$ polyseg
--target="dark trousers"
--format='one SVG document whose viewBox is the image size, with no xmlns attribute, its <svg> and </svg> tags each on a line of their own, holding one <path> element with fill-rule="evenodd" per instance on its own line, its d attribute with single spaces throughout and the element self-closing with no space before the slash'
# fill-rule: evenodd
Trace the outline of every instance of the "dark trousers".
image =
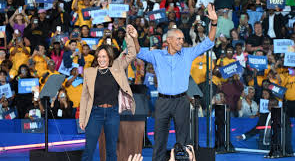
<svg viewBox="0 0 295 161">
<path fill-rule="evenodd" d="M 153 161 L 166 161 L 166 149 L 168 138 L 171 118 L 173 118 L 176 134 L 176 142 L 180 143 L 184 145 L 189 141 L 189 117 L 190 107 L 189 100 L 185 97 L 187 96 L 183 96 L 181 97 L 168 99 L 170 98 L 161 98 L 161 97 L 156 101 L 155 110 L 155 133 L 154 137 L 155 143 L 153 151 Z"/>
<path fill-rule="evenodd" d="M 104 128 L 106 143 L 106 160 L 109 161 L 117 161 L 117 156 L 116 151 L 120 121 L 120 117 L 118 111 L 118 106 L 116 106 L 108 108 L 103 108 L 95 106 L 92 109 L 88 123 L 85 129 L 85 133 L 86 143 L 84 152 L 82 157 L 82 161 L 92 161 L 93 159 L 94 151 L 95 151 L 98 139 L 101 132 L 102 127 Z"/>
</svg>

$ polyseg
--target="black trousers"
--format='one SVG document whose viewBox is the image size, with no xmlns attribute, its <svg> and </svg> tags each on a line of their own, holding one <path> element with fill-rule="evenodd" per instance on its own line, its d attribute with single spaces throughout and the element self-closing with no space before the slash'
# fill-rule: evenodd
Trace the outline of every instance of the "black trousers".
<svg viewBox="0 0 295 161">
<path fill-rule="evenodd" d="M 154 136 L 155 144 L 153 150 L 153 156 L 152 160 L 155 161 L 166 161 L 166 150 L 168 138 L 171 119 L 173 119 L 176 133 L 176 142 L 180 143 L 184 145 L 188 143 L 189 139 L 189 131 L 190 105 L 189 100 L 185 97 L 187 96 L 181 96 L 183 97 L 168 99 L 170 98 L 161 98 L 161 97 L 156 101 L 155 110 L 155 132 Z"/>
</svg>

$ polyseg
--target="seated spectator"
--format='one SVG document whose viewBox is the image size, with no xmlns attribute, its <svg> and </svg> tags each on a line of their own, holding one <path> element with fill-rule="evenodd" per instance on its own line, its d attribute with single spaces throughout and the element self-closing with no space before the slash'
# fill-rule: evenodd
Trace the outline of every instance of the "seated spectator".
<svg viewBox="0 0 295 161">
<path fill-rule="evenodd" d="M 12 68 L 10 72 L 10 76 L 13 76 L 10 78 L 13 78 L 17 75 L 19 67 L 23 64 L 27 64 L 29 59 L 30 51 L 31 51 L 29 47 L 25 47 L 22 39 L 18 39 L 13 47 L 11 47 L 9 51 L 10 51 L 10 60 L 11 60 L 13 64 Z"/>
<path fill-rule="evenodd" d="M 30 120 L 39 119 L 43 117 L 44 117 L 44 108 L 39 97 L 37 97 L 37 95 L 39 96 L 39 91 L 38 94 L 34 93 L 34 98 L 32 99 L 32 103 L 30 107 L 27 108 L 27 111 L 24 118 L 27 119 L 32 119 Z"/>
<path fill-rule="evenodd" d="M 66 118 L 74 118 L 73 115 L 72 110 L 73 112 L 73 102 L 71 101 L 70 100 L 67 94 L 65 89 L 63 88 L 61 88 L 58 93 L 57 96 L 57 97 L 52 98 L 52 99 L 50 107 L 51 111 L 53 116 L 50 116 L 50 117 L 55 119 Z"/>
<path fill-rule="evenodd" d="M 257 103 L 252 99 L 254 99 L 255 89 L 253 87 L 249 86 L 245 88 L 242 95 L 241 96 L 237 106 L 239 113 L 239 117 L 248 117 L 252 118 L 257 117 L 259 113 L 258 112 L 258 107 Z"/>
<path fill-rule="evenodd" d="M 79 49 L 77 45 L 78 45 L 77 41 L 75 40 L 70 40 L 68 49 L 70 50 L 65 51 L 63 55 L 63 60 L 64 66 L 67 68 L 71 68 L 72 66 L 73 61 L 74 63 L 78 64 L 83 67 L 85 64 L 85 62 L 83 54 L 80 52 L 83 51 Z"/>
<path fill-rule="evenodd" d="M 4 96 L 2 96 L 2 98 L 0 100 L 0 120 L 4 119 L 8 119 L 9 120 L 17 118 L 17 114 L 15 108 L 15 106 L 14 108 L 10 102 L 9 104 L 9 100 Z"/>
<path fill-rule="evenodd" d="M 73 68 L 70 73 L 72 74 L 67 78 L 66 77 L 65 84 L 65 88 L 67 92 L 69 100 L 71 100 L 73 103 L 73 114 L 75 115 L 77 107 L 81 106 L 80 105 L 80 100 L 82 92 L 83 84 L 83 78 L 79 73 L 78 68 Z"/>
</svg>

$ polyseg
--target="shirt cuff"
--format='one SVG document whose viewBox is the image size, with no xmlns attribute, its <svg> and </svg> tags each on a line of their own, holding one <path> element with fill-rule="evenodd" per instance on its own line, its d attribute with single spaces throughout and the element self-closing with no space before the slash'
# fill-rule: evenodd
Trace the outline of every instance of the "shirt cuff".
<svg viewBox="0 0 295 161">
<path fill-rule="evenodd" d="M 242 135 L 242 139 L 245 140 L 246 138 L 246 137 L 243 133 Z"/>
</svg>

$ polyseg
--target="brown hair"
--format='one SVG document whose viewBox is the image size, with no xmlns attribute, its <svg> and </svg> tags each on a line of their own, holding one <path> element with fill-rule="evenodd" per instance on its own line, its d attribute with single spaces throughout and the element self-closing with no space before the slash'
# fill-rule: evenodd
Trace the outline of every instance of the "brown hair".
<svg viewBox="0 0 295 161">
<path fill-rule="evenodd" d="M 110 45 L 103 45 L 99 46 L 96 50 L 94 55 L 94 59 L 91 66 L 93 67 L 97 67 L 98 66 L 97 57 L 98 59 L 98 54 L 101 50 L 105 50 L 108 56 L 109 60 L 109 67 L 111 67 L 115 58 L 113 47 Z"/>
</svg>

